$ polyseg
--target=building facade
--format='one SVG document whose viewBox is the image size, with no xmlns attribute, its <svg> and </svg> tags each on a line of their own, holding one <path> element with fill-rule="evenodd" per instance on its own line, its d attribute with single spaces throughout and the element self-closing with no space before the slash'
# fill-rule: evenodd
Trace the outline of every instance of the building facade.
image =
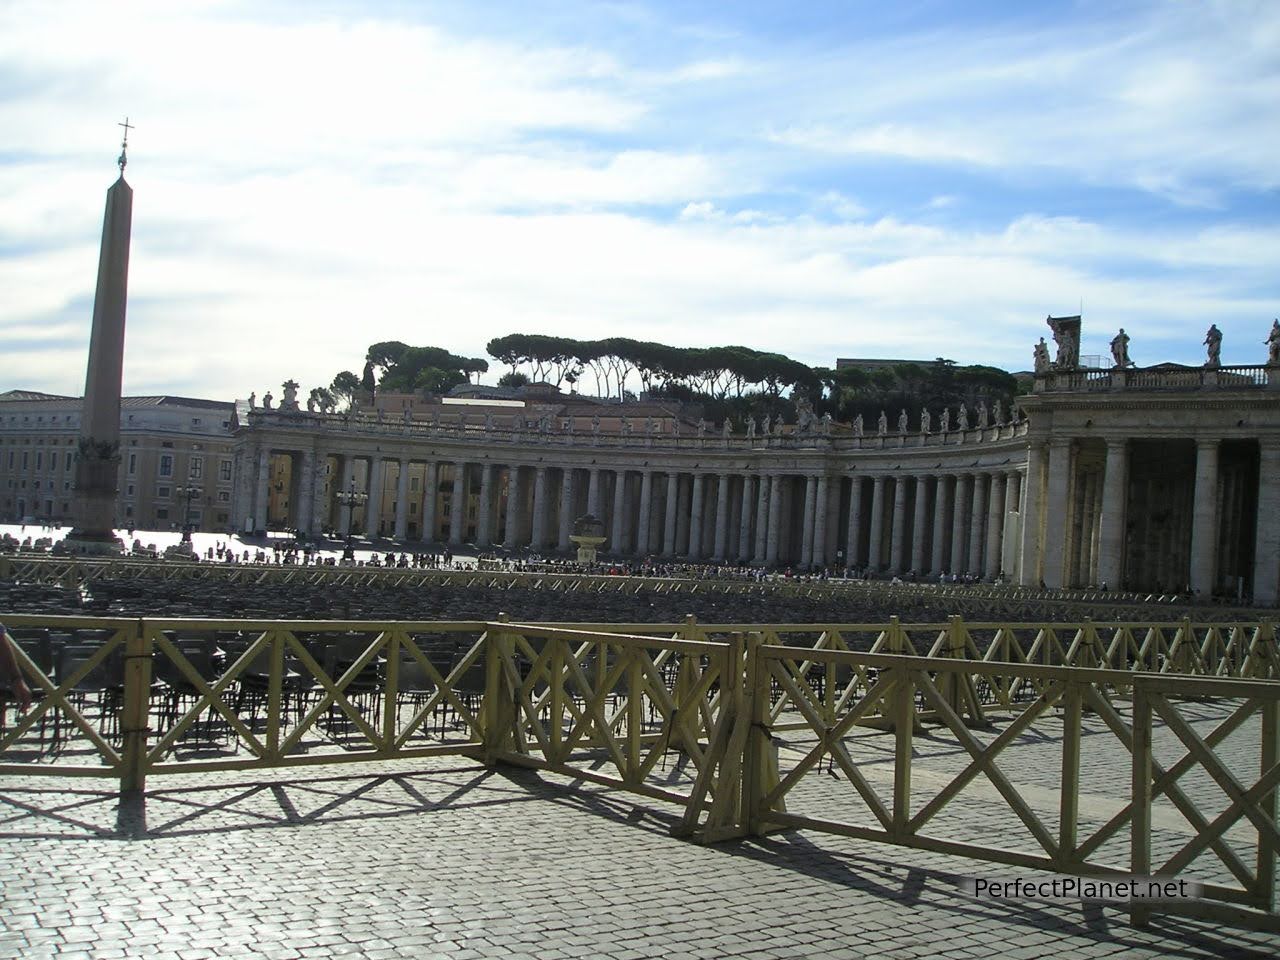
<svg viewBox="0 0 1280 960">
<path fill-rule="evenodd" d="M 697 430 L 673 420 L 666 433 L 634 428 L 616 414 L 606 425 L 532 419 L 506 410 L 396 420 L 260 409 L 249 412 L 237 435 L 237 523 L 243 530 L 275 526 L 389 537 L 400 541 L 568 551 L 573 520 L 586 513 L 603 520 L 612 555 L 802 567 L 855 567 L 890 575 L 1003 577 L 1050 587 L 1091 586 L 1243 597 L 1274 605 L 1280 583 L 1280 367 L 1040 370 L 1013 423 L 966 423 L 942 432 L 879 427 L 873 436 L 818 422 L 770 433 Z M 345 506 L 337 493 L 350 490 L 369 496 L 358 506 Z"/>
<path fill-rule="evenodd" d="M 167 396 L 124 397 L 121 406 L 121 436 L 116 521 L 117 528 L 172 529 L 189 521 L 197 530 L 225 531 L 232 525 L 234 403 Z M 74 470 L 83 400 L 31 391 L 14 390 L 0 395 L 0 518 L 7 522 L 72 523 Z"/>
</svg>

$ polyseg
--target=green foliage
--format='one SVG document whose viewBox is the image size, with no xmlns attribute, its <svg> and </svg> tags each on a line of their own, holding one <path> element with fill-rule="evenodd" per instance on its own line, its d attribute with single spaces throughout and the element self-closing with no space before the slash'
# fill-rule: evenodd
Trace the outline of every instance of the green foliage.
<svg viewBox="0 0 1280 960">
<path fill-rule="evenodd" d="M 512 388 L 524 386 L 530 383 L 530 378 L 522 372 L 518 371 L 509 371 L 501 376 L 498 381 L 499 386 Z"/>
</svg>

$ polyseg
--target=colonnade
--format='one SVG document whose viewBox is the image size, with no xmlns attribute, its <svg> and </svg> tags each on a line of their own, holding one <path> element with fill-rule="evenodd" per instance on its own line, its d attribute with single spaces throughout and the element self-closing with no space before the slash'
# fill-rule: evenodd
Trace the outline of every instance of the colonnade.
<svg viewBox="0 0 1280 960">
<path fill-rule="evenodd" d="M 1004 547 L 1006 519 L 1021 501 L 1022 472 L 1008 468 L 959 472 L 904 473 L 897 471 L 794 472 L 781 469 L 683 470 L 673 466 L 553 465 L 431 459 L 377 455 L 318 455 L 311 451 L 262 451 L 254 457 L 253 525 L 262 530 L 273 522 L 315 534 L 322 530 L 407 541 L 536 550 L 570 550 L 573 520 L 586 513 L 604 521 L 607 555 L 705 562 L 750 563 L 801 567 L 853 567 L 895 574 L 992 576 L 1014 572 Z M 267 489 L 276 457 L 289 457 L 290 486 L 288 516 L 267 516 Z M 367 502 L 353 506 L 341 502 L 349 489 L 368 495 Z"/>
</svg>

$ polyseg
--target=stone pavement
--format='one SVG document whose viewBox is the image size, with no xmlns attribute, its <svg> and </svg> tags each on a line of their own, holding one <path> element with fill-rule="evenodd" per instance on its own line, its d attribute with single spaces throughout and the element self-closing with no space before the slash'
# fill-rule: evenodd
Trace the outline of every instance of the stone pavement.
<svg viewBox="0 0 1280 960">
<path fill-rule="evenodd" d="M 1011 876 L 1012 870 L 815 833 L 784 833 L 762 840 L 705 847 L 668 837 L 674 810 L 560 778 L 511 769 L 490 771 L 458 758 L 263 772 L 153 777 L 143 810 L 119 805 L 108 781 L 9 778 L 0 788 L 0 957 L 202 958 L 407 957 L 611 958 L 968 957 L 1273 957 L 1278 938 L 1158 915 L 1147 930 L 1134 929 L 1120 910 L 1076 904 L 979 902 L 956 892 L 955 876 Z"/>
</svg>

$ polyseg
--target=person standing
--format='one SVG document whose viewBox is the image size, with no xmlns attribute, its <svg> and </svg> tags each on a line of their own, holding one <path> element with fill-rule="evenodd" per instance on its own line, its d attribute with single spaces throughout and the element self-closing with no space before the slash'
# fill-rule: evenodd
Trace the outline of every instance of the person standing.
<svg viewBox="0 0 1280 960">
<path fill-rule="evenodd" d="M 31 692 L 25 681 L 18 663 L 13 639 L 1 623 L 0 625 L 0 682 L 8 686 L 18 704 L 20 712 L 26 712 L 31 703 Z"/>
</svg>

